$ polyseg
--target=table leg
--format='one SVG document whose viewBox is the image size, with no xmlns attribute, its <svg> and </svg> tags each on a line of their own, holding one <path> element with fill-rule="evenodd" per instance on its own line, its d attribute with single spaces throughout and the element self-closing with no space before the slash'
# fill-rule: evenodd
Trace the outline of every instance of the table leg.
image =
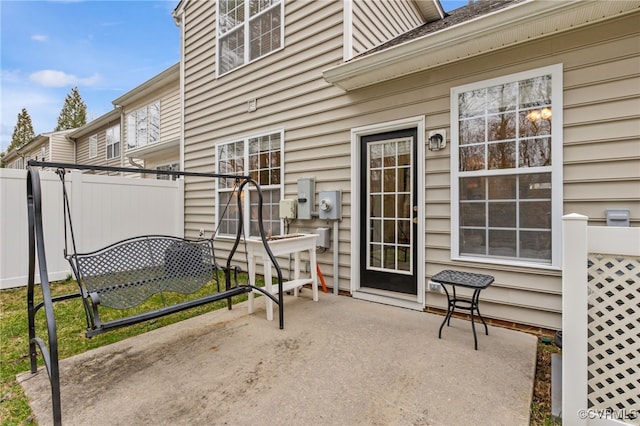
<svg viewBox="0 0 640 426">
<path fill-rule="evenodd" d="M 474 347 L 476 351 L 477 349 L 477 338 L 475 326 L 474 315 L 474 310 L 476 310 L 477 309 L 476 300 L 479 290 L 476 289 L 473 294 L 470 309 L 471 322 L 474 340 Z"/>
<path fill-rule="evenodd" d="M 317 266 L 316 251 L 315 245 L 309 250 L 310 264 L 312 283 L 313 300 L 318 302 L 318 279 Z"/>
<path fill-rule="evenodd" d="M 451 313 L 452 302 L 449 293 L 444 284 L 441 283 L 441 286 L 445 292 L 447 299 L 447 312 L 443 321 L 439 329 L 439 332 L 438 337 L 441 338 L 441 333 L 444 326 L 446 323 L 448 327 L 449 326 L 448 321 L 449 323 L 450 319 L 452 312 Z"/>
<path fill-rule="evenodd" d="M 488 328 L 486 323 L 479 310 L 479 299 L 480 289 L 477 289 L 477 295 L 474 291 L 474 303 L 478 316 L 483 324 L 485 329 L 485 334 L 488 335 Z"/>
<path fill-rule="evenodd" d="M 271 260 L 267 257 L 263 257 L 264 273 L 265 285 L 265 289 L 269 294 L 273 294 L 271 263 Z M 273 320 L 273 301 L 269 297 L 265 297 L 265 304 L 268 322 Z M 283 301 L 279 302 L 282 303 Z"/>
<path fill-rule="evenodd" d="M 255 256 L 249 256 L 248 263 L 249 284 L 256 286 L 255 278 L 256 272 L 256 261 Z M 251 314 L 254 312 L 254 292 L 250 291 L 248 294 L 248 313 Z"/>
</svg>

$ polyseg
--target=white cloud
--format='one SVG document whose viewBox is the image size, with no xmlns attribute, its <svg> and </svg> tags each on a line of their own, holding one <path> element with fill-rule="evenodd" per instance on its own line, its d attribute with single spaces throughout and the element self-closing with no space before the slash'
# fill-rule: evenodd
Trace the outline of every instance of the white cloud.
<svg viewBox="0 0 640 426">
<path fill-rule="evenodd" d="M 40 42 L 47 42 L 48 40 L 48 36 L 40 34 L 33 34 L 31 38 L 32 40 Z"/>
<path fill-rule="evenodd" d="M 100 82 L 102 77 L 97 73 L 89 77 L 84 78 L 80 78 L 72 74 L 68 74 L 62 71 L 54 70 L 42 70 L 30 74 L 30 80 L 45 87 L 61 87 L 79 85 L 88 86 L 92 86 Z"/>
</svg>

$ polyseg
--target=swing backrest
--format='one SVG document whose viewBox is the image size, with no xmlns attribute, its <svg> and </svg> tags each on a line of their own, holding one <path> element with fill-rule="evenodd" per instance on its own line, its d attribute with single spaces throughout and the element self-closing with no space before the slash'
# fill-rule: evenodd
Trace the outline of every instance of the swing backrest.
<svg viewBox="0 0 640 426">
<path fill-rule="evenodd" d="M 142 236 L 121 241 L 91 253 L 70 255 L 69 260 L 76 275 L 84 297 L 91 297 L 93 303 L 117 309 L 124 309 L 136 306 L 156 293 L 171 292 L 186 294 L 195 292 L 213 280 L 219 289 L 217 272 L 219 268 L 215 261 L 213 242 L 209 240 L 197 240 L 193 241 L 169 236 Z"/>
</svg>

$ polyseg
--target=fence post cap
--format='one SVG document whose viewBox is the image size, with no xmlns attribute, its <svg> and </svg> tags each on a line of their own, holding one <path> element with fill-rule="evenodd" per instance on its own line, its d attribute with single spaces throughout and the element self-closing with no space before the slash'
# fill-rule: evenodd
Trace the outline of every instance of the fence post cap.
<svg viewBox="0 0 640 426">
<path fill-rule="evenodd" d="M 561 218 L 565 221 L 569 220 L 578 221 L 586 221 L 588 220 L 588 216 L 586 216 L 579 214 L 575 213 L 572 213 L 565 215 Z"/>
</svg>

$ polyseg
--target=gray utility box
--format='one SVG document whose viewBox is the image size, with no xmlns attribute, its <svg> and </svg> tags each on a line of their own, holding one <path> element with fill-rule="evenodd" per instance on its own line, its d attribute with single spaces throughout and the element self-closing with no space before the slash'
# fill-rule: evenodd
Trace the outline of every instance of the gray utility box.
<svg viewBox="0 0 640 426">
<path fill-rule="evenodd" d="M 630 225 L 630 211 L 625 209 L 606 209 L 606 226 L 629 227 Z"/>
<path fill-rule="evenodd" d="M 320 191 L 319 196 L 319 218 L 326 220 L 341 220 L 341 191 L 337 190 L 338 191 Z"/>
</svg>

